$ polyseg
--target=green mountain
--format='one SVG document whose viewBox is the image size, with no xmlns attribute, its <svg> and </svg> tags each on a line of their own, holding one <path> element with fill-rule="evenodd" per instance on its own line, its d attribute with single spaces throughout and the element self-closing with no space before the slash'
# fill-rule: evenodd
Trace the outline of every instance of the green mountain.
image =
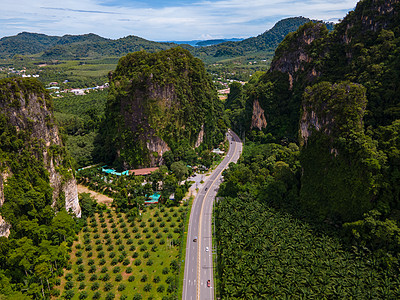
<svg viewBox="0 0 400 300">
<path fill-rule="evenodd" d="M 91 58 L 98 58 L 106 56 L 120 56 L 133 52 L 144 50 L 150 52 L 165 50 L 177 45 L 173 43 L 160 43 L 151 41 L 132 35 L 122 38 L 114 40 L 101 37 L 92 33 L 83 35 L 48 36 L 43 34 L 29 33 L 24 32 L 15 36 L 0 38 L 0 58 L 4 58 L 11 57 L 16 54 L 25 55 L 30 55 L 42 53 L 42 59 L 68 59 Z M 194 47 L 187 45 L 180 46 L 187 49 L 194 55 L 203 59 L 207 58 L 215 60 L 221 58 L 242 56 L 253 53 L 266 52 L 271 55 L 277 46 L 289 32 L 295 31 L 299 26 L 311 20 L 303 17 L 296 17 L 281 20 L 271 29 L 256 37 L 249 38 L 242 41 L 232 41 L 206 47 Z M 327 25 L 332 27 L 332 23 Z"/>
<path fill-rule="evenodd" d="M 102 144 L 104 148 L 97 152 L 104 156 L 99 159 L 123 167 L 152 166 L 162 163 L 164 153 L 170 150 L 173 152 L 192 149 L 201 145 L 205 148 L 210 148 L 223 140 L 226 127 L 222 119 L 222 104 L 219 100 L 210 77 L 205 71 L 203 63 L 198 59 L 193 57 L 187 50 L 179 47 L 153 53 L 143 51 L 132 53 L 120 59 L 116 69 L 110 76 L 110 87 L 105 116 L 105 122 L 102 128 Z"/>
<path fill-rule="evenodd" d="M 292 18 L 287 18 L 279 21 L 270 29 L 261 34 L 256 37 L 252 37 L 238 42 L 227 42 L 216 45 L 194 50 L 195 54 L 200 57 L 205 56 L 223 57 L 240 56 L 246 55 L 259 52 L 274 51 L 275 49 L 285 36 L 291 32 L 296 31 L 299 26 L 311 21 L 310 19 L 302 17 L 294 17 Z M 331 29 L 333 28 L 333 24 L 328 22 L 327 26 Z"/>
<path fill-rule="evenodd" d="M 250 137 L 268 135 L 276 140 L 299 141 L 301 146 L 300 161 L 303 169 L 300 194 L 302 204 L 322 219 L 333 219 L 339 222 L 350 222 L 361 218 L 372 209 L 378 209 L 384 216 L 394 218 L 400 208 L 400 197 L 396 191 L 400 188 L 395 178 L 400 170 L 396 157 L 399 150 L 397 135 L 400 106 L 399 62 L 400 38 L 399 3 L 391 0 L 383 1 L 365 0 L 359 2 L 355 10 L 349 13 L 330 33 L 323 23 L 306 23 L 296 31 L 287 35 L 277 49 L 269 71 L 244 88 L 235 87 L 234 92 L 227 101 L 229 112 L 238 131 L 246 131 Z M 262 130 L 263 134 L 252 132 L 250 128 Z"/>
</svg>

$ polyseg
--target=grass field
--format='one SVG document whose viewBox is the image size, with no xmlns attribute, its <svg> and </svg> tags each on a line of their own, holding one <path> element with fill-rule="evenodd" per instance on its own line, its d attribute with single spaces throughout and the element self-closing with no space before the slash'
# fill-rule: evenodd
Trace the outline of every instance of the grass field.
<svg viewBox="0 0 400 300">
<path fill-rule="evenodd" d="M 184 220 L 188 210 L 188 206 L 167 208 L 147 208 L 134 222 L 128 215 L 110 210 L 98 213 L 94 217 L 87 219 L 87 224 L 79 234 L 78 239 L 73 245 L 70 255 L 70 262 L 62 277 L 57 282 L 61 297 L 71 299 L 176 299 L 178 287 L 179 265 L 178 259 Z"/>
</svg>

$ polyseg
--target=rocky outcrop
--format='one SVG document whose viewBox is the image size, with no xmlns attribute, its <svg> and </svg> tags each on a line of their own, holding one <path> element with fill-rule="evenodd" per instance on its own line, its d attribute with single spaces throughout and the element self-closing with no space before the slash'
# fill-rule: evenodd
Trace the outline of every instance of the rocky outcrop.
<svg viewBox="0 0 400 300">
<path fill-rule="evenodd" d="M 289 86 L 291 90 L 293 88 L 293 84 L 297 79 L 297 71 L 304 71 L 307 66 L 313 59 L 309 51 L 313 42 L 326 36 L 328 32 L 325 25 L 326 24 L 309 22 L 301 27 L 297 32 L 287 35 L 282 43 L 278 47 L 274 58 L 270 67 L 269 72 L 278 71 L 282 73 L 287 73 L 289 76 Z M 307 77 L 310 81 L 319 75 L 315 69 L 311 69 Z"/>
<path fill-rule="evenodd" d="M 203 142 L 204 138 L 204 124 L 202 124 L 201 129 L 200 131 L 194 147 L 196 148 L 200 146 Z"/>
<path fill-rule="evenodd" d="M 332 84 L 328 82 L 321 82 L 305 90 L 302 106 L 302 115 L 300 121 L 299 137 L 301 145 L 306 145 L 310 137 L 314 131 L 323 133 L 333 139 L 340 136 L 343 137 L 357 131 L 363 131 L 363 119 L 367 103 L 366 98 L 366 89 L 361 85 L 348 82 L 344 82 L 336 84 Z M 332 147 L 331 153 L 338 153 Z"/>
<path fill-rule="evenodd" d="M 17 133 L 24 133 L 24 146 L 39 163 L 43 163 L 43 167 L 47 170 L 49 177 L 50 185 L 53 190 L 53 205 L 54 207 L 60 195 L 65 195 L 65 206 L 70 209 L 79 217 L 81 216 L 76 183 L 72 171 L 65 163 L 65 152 L 52 112 L 52 103 L 50 97 L 43 87 L 41 83 L 33 79 L 6 79 L 0 81 L 0 112 L 15 129 Z M 9 177 L 14 173 L 15 164 L 10 166 L 6 161 L 2 166 L 6 171 L 0 174 L 0 205 L 7 201 L 4 197 L 3 191 Z M 7 235 L 9 229 L 2 219 L 3 226 L 0 225 L 0 235 Z M 14 157 L 15 161 L 19 157 Z M 17 172 L 22 170 L 15 170 Z"/>
<path fill-rule="evenodd" d="M 253 103 L 253 111 L 251 125 L 251 129 L 253 128 L 257 128 L 260 130 L 267 127 L 267 122 L 264 114 L 264 110 L 262 109 L 258 100 L 255 100 Z"/>
<path fill-rule="evenodd" d="M 106 112 L 107 125 L 103 126 L 110 128 L 105 144 L 114 149 L 116 158 L 109 157 L 124 168 L 141 167 L 153 167 L 162 163 L 162 155 L 167 151 L 179 148 L 181 144 L 192 147 L 197 147 L 204 142 L 210 142 L 214 140 L 212 132 L 220 130 L 217 126 L 218 115 L 222 112 L 222 102 L 219 101 L 211 80 L 205 70 L 201 61 L 182 48 L 177 47 L 169 50 L 156 53 L 136 52 L 121 58 L 115 71 L 110 74 L 110 97 Z"/>
</svg>

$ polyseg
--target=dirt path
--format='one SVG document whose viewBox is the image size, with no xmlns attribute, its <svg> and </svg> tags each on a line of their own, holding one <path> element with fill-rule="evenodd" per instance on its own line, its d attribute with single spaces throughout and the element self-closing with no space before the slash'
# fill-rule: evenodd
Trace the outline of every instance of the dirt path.
<svg viewBox="0 0 400 300">
<path fill-rule="evenodd" d="M 107 196 L 96 192 L 89 189 L 85 186 L 78 184 L 78 193 L 89 193 L 96 199 L 98 203 L 106 204 L 107 205 L 111 205 L 111 204 L 113 201 L 113 199 Z"/>
</svg>

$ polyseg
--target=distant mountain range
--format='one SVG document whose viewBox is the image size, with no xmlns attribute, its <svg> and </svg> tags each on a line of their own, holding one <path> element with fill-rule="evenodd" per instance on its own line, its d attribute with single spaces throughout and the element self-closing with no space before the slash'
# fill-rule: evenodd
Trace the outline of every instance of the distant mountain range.
<svg viewBox="0 0 400 300">
<path fill-rule="evenodd" d="M 151 41 L 132 35 L 118 39 L 107 39 L 92 33 L 81 35 L 50 36 L 42 34 L 23 32 L 15 36 L 5 37 L 0 40 L 0 58 L 9 58 L 15 55 L 35 55 L 43 59 L 67 59 L 96 58 L 114 56 L 122 56 L 128 53 L 143 50 L 150 52 L 168 49 L 179 44 L 184 48 L 201 58 L 210 57 L 229 57 L 244 56 L 250 53 L 266 51 L 273 51 L 288 33 L 297 30 L 298 27 L 312 20 L 302 17 L 289 18 L 284 19 L 276 23 L 274 27 L 258 36 L 242 40 L 238 39 L 224 40 L 225 39 L 215 40 L 197 41 L 193 46 L 188 43 L 178 42 L 157 42 Z M 334 24 L 328 23 L 328 29 L 332 29 Z"/>
</svg>

